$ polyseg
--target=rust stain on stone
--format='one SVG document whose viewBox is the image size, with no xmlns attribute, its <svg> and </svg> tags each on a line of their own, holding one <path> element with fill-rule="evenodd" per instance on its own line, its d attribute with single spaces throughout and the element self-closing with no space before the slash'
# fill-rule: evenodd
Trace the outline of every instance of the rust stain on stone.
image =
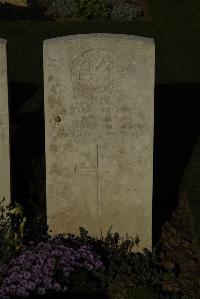
<svg viewBox="0 0 200 299">
<path fill-rule="evenodd" d="M 61 117 L 60 116 L 56 116 L 55 118 L 55 122 L 61 122 Z"/>
</svg>

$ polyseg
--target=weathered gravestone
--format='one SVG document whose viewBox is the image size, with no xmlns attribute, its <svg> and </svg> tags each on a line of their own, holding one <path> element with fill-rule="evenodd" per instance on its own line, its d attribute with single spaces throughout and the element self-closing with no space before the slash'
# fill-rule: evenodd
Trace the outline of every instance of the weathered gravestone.
<svg viewBox="0 0 200 299">
<path fill-rule="evenodd" d="M 64 232 L 78 234 L 80 226 L 85 228 L 91 236 L 100 237 L 102 232 L 104 236 L 112 224 L 112 232 L 118 232 L 122 238 L 133 238 L 138 234 L 140 241 L 139 247 L 151 248 L 152 238 L 152 195 L 153 173 L 153 131 L 154 109 L 154 72 L 155 52 L 153 39 L 134 36 L 111 34 L 86 34 L 51 39 L 44 41 L 44 91 L 45 101 L 46 167 L 47 211 L 49 229 L 52 230 L 52 234 Z"/>
<path fill-rule="evenodd" d="M 27 6 L 27 0 L 0 0 L 0 3 L 6 4 L 10 4 L 20 6 Z"/>
<path fill-rule="evenodd" d="M 10 155 L 9 132 L 9 124 L 8 103 L 8 97 L 7 74 L 7 64 L 6 45 L 7 41 L 3 39 L 0 39 L 0 203 L 4 198 L 3 205 L 8 205 L 10 202 Z"/>
</svg>

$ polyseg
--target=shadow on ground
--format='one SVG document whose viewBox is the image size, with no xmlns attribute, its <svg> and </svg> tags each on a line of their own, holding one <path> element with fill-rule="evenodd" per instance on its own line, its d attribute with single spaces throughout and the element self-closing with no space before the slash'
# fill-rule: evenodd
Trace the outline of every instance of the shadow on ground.
<svg viewBox="0 0 200 299">
<path fill-rule="evenodd" d="M 27 83 L 9 82 L 9 99 L 10 121 L 10 133 L 11 155 L 11 177 L 12 199 L 16 201 L 23 202 L 26 204 L 27 200 L 29 184 L 32 178 L 32 165 L 33 161 L 36 157 L 40 157 L 42 152 L 44 152 L 44 120 L 43 107 L 42 105 L 37 109 L 32 112 L 24 113 L 23 108 L 29 100 L 38 94 L 39 86 Z"/>
<path fill-rule="evenodd" d="M 154 172 L 153 195 L 153 241 L 155 242 L 160 238 L 161 228 L 165 221 L 170 219 L 174 210 L 177 206 L 179 198 L 179 186 L 194 146 L 197 141 L 200 132 L 199 107 L 200 83 L 181 83 L 179 84 L 166 84 L 156 85 L 155 90 L 155 112 L 154 135 Z"/>
</svg>

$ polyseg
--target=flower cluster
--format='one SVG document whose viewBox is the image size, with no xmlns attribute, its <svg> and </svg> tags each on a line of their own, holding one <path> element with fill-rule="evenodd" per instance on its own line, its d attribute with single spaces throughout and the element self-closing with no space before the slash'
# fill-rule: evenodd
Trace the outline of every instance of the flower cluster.
<svg viewBox="0 0 200 299">
<path fill-rule="evenodd" d="M 65 17 L 77 16 L 78 14 L 78 8 L 77 1 L 75 0 L 51 0 L 49 3 L 48 10 L 47 8 L 46 15 L 60 18 Z"/>
<path fill-rule="evenodd" d="M 137 1 L 131 1 L 131 3 L 127 0 L 49 0 L 48 8 L 45 13 L 48 16 L 59 18 L 68 17 L 82 17 L 85 19 L 97 18 L 118 20 L 125 21 L 130 21 L 134 19 L 143 15 L 142 7 L 138 5 Z"/>
<path fill-rule="evenodd" d="M 111 18 L 111 19 L 116 20 L 126 21 L 130 21 L 138 17 L 139 17 L 143 16 L 143 12 L 141 7 L 136 4 L 131 4 L 127 2 L 119 2 L 116 6 L 115 4 L 110 14 Z"/>
<path fill-rule="evenodd" d="M 25 298 L 33 294 L 43 295 L 50 292 L 66 292 L 68 288 L 70 276 L 75 269 L 82 268 L 91 272 L 100 271 L 104 270 L 104 266 L 94 251 L 91 246 L 82 244 L 75 239 L 77 238 L 72 235 L 67 239 L 62 235 L 58 235 L 46 242 L 41 242 L 36 245 L 32 244 L 24 249 L 20 255 L 12 259 L 6 268 L 0 288 L 0 298 L 5 299 L 16 297 L 20 297 Z"/>
</svg>

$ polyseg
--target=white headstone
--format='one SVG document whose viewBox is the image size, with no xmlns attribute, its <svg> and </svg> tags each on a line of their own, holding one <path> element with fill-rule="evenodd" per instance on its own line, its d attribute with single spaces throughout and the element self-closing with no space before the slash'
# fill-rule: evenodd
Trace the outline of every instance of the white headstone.
<svg viewBox="0 0 200 299">
<path fill-rule="evenodd" d="M 79 227 L 83 227 L 87 230 L 89 235 L 100 238 L 102 232 L 104 237 L 111 225 L 113 232 L 118 232 L 122 238 L 133 238 L 138 235 L 140 242 L 138 250 L 145 247 L 150 249 L 152 244 L 152 198 L 153 176 L 153 137 L 155 49 L 153 39 L 119 34 L 96 34 L 76 35 L 51 39 L 44 41 L 44 85 L 45 107 L 46 187 L 48 224 L 52 234 L 61 233 L 79 233 Z"/>
<path fill-rule="evenodd" d="M 7 60 L 6 45 L 7 41 L 3 39 L 0 39 L 0 203 L 4 198 L 3 204 L 6 205 L 10 204 L 10 153 L 9 130 L 9 122 L 8 101 L 8 96 L 7 73 Z"/>
</svg>

